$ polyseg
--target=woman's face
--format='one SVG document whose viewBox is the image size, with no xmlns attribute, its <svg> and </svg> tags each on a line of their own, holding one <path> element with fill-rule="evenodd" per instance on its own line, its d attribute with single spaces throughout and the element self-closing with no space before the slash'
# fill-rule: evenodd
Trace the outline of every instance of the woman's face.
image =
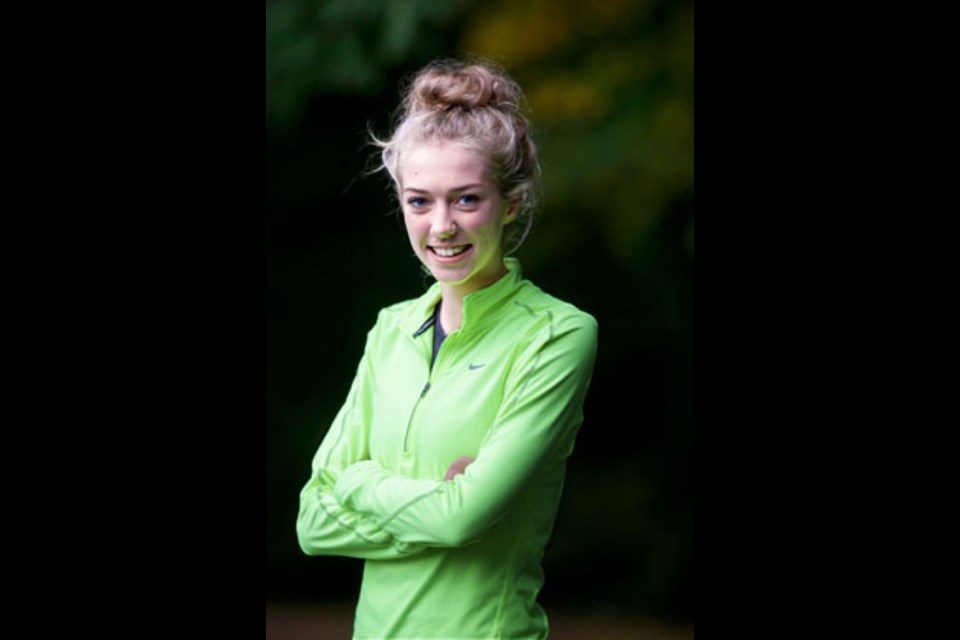
<svg viewBox="0 0 960 640">
<path fill-rule="evenodd" d="M 461 296 L 491 284 L 505 273 L 502 252 L 503 227 L 515 218 L 515 207 L 507 207 L 490 176 L 486 159 L 479 152 L 452 142 L 434 144 L 422 143 L 404 149 L 399 170 L 401 198 L 405 224 L 411 244 L 418 257 L 445 289 L 454 291 Z"/>
</svg>

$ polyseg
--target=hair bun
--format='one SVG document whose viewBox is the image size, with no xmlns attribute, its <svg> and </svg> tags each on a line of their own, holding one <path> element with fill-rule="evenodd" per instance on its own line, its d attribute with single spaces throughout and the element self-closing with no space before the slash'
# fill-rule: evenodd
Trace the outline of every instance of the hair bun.
<svg viewBox="0 0 960 640">
<path fill-rule="evenodd" d="M 429 66 L 418 74 L 409 93 L 408 114 L 426 110 L 435 111 L 456 107 L 467 109 L 494 108 L 503 111 L 518 111 L 521 94 L 519 86 L 508 77 L 495 75 L 485 66 L 452 62 L 441 62 Z"/>
</svg>

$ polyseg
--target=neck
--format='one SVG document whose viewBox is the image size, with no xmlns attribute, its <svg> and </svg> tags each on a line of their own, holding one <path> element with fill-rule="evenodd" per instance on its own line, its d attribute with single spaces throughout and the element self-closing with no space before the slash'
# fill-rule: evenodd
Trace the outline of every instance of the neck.
<svg viewBox="0 0 960 640">
<path fill-rule="evenodd" d="M 450 284 L 441 283 L 442 304 L 440 314 L 440 320 L 444 331 L 448 333 L 456 329 L 460 328 L 462 320 L 463 300 L 468 294 L 492 285 L 509 272 L 506 265 L 501 262 L 501 269 L 497 272 L 496 276 L 479 286 L 467 287 Z"/>
<path fill-rule="evenodd" d="M 450 295 L 444 290 L 442 293 L 442 301 L 439 320 L 443 329 L 444 333 L 449 333 L 454 330 L 459 328 L 462 320 L 462 297 Z"/>
</svg>

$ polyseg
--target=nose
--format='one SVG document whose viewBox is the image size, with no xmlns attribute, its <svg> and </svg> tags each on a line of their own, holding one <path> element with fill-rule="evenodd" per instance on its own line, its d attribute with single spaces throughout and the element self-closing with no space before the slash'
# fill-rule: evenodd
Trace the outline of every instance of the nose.
<svg viewBox="0 0 960 640">
<path fill-rule="evenodd" d="M 442 238 L 448 238 L 453 236 L 456 232 L 456 224 L 451 214 L 450 209 L 445 203 L 439 203 L 434 209 L 433 216 L 431 220 L 431 232 L 435 237 Z"/>
</svg>

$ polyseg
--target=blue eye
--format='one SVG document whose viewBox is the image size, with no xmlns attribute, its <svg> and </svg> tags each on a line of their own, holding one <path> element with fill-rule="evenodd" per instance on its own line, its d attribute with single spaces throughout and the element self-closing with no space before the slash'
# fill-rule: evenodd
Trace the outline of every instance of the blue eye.
<svg viewBox="0 0 960 640">
<path fill-rule="evenodd" d="M 479 197 L 474 194 L 463 194 L 459 199 L 459 203 L 465 205 L 476 205 L 479 201 Z"/>
<path fill-rule="evenodd" d="M 427 205 L 427 201 L 424 197 L 410 197 L 407 202 L 411 207 L 416 208 L 421 208 Z"/>
</svg>

